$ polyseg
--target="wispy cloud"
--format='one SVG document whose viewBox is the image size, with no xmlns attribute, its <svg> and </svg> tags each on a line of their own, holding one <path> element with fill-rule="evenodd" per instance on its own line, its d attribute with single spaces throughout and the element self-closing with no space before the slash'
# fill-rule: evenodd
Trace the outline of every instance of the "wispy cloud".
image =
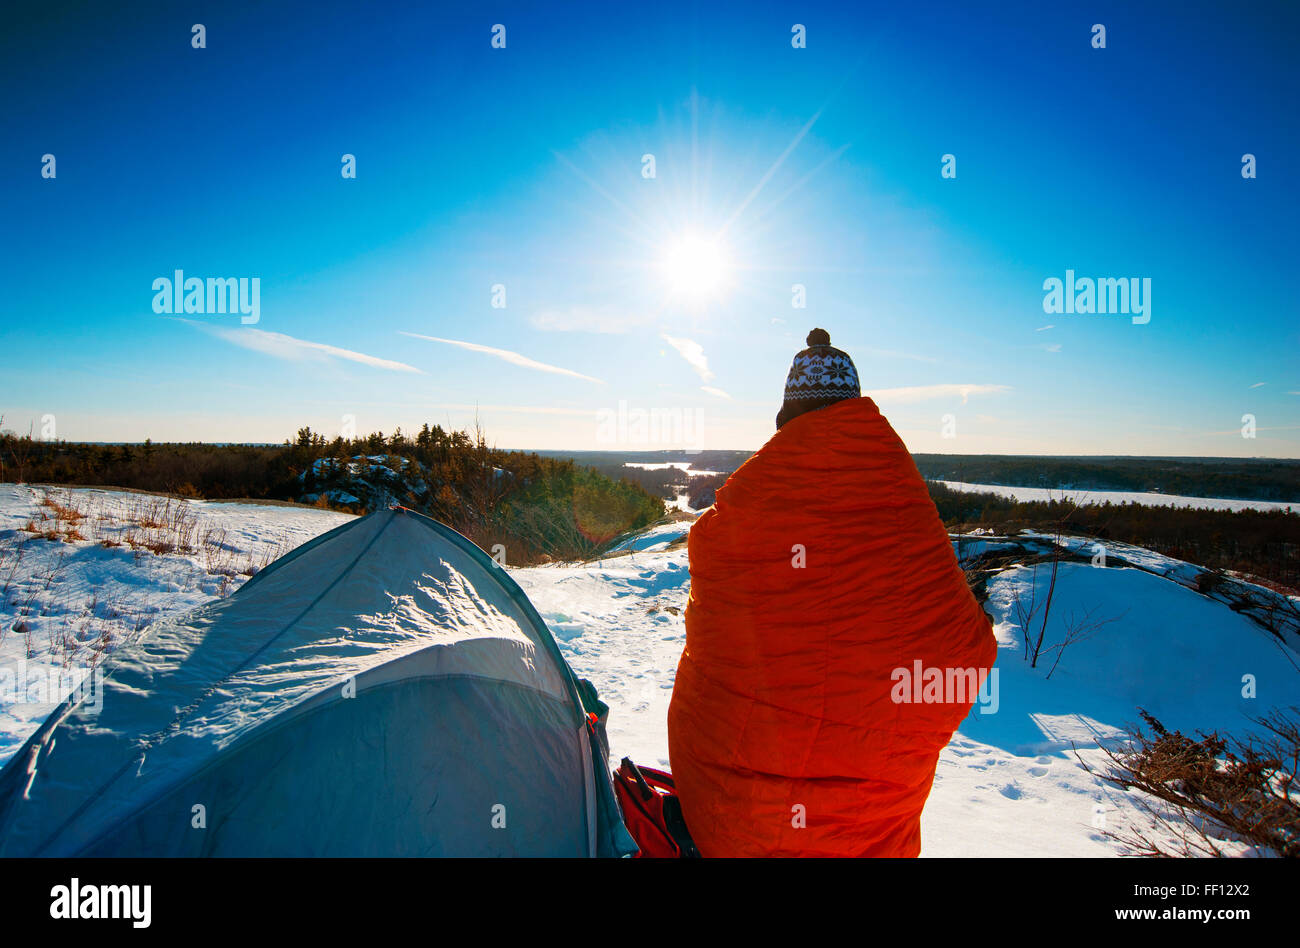
<svg viewBox="0 0 1300 948">
<path fill-rule="evenodd" d="M 1266 382 L 1258 382 L 1249 386 L 1250 389 L 1258 388 L 1267 384 Z"/>
<path fill-rule="evenodd" d="M 1058 343 L 1046 344 L 1041 347 L 1043 350 L 1052 353 L 1059 353 L 1062 348 L 1062 344 Z"/>
<path fill-rule="evenodd" d="M 297 338 L 285 334 L 241 326 L 237 328 L 210 325 L 187 319 L 178 320 L 198 327 L 233 344 L 277 358 L 289 361 L 340 359 L 390 371 L 424 374 L 420 370 L 408 364 L 330 345 Z"/>
<path fill-rule="evenodd" d="M 705 382 L 712 380 L 716 375 L 709 369 L 707 359 L 701 346 L 696 342 L 689 339 L 673 337 L 666 334 L 661 334 L 662 338 L 671 345 Z"/>
<path fill-rule="evenodd" d="M 999 384 L 975 384 L 945 383 L 933 385 L 874 390 L 867 393 L 875 400 L 896 403 L 908 403 L 960 396 L 964 405 L 970 395 L 1000 394 L 1011 391 L 1011 386 Z"/>
<path fill-rule="evenodd" d="M 556 307 L 539 310 L 531 316 L 530 323 L 534 328 L 545 331 L 576 332 L 587 332 L 605 334 L 621 334 L 649 324 L 653 318 L 650 314 L 637 311 L 625 311 L 607 307 L 574 305 L 566 307 Z"/>
<path fill-rule="evenodd" d="M 403 331 L 399 331 L 401 335 L 453 346 L 493 356 L 520 367 L 571 377 L 603 384 L 602 380 L 560 367 L 540 362 L 512 351 L 461 341 Z"/>
<path fill-rule="evenodd" d="M 1041 332 L 1055 328 L 1054 324 L 1050 324 L 1045 326 L 1039 327 L 1034 332 Z"/>
<path fill-rule="evenodd" d="M 701 386 L 701 391 L 714 396 L 730 400 L 732 397 L 726 392 L 713 386 Z"/>
</svg>

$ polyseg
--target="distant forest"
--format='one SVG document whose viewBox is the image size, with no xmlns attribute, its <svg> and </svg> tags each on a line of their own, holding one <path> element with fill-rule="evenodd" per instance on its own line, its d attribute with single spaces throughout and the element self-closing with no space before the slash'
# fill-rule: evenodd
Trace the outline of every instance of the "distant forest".
<svg viewBox="0 0 1300 948">
<path fill-rule="evenodd" d="M 1300 461 L 1249 459 L 1094 458 L 930 455 L 913 455 L 945 524 L 954 534 L 979 529 L 1013 534 L 1022 529 L 1054 531 L 1132 544 L 1212 569 L 1239 571 L 1282 589 L 1300 593 L 1300 514 L 1278 511 L 1190 509 L 1130 504 L 1091 504 L 1077 507 L 1071 502 L 1018 501 L 995 494 L 956 491 L 934 481 L 947 480 L 1008 486 L 1147 492 L 1251 500 L 1296 501 L 1300 513 Z M 745 452 L 656 452 L 588 452 L 572 454 L 553 453 L 559 457 L 580 457 L 606 474 L 635 480 L 650 492 L 667 499 L 685 492 L 693 509 L 712 505 L 716 490 L 749 455 Z M 690 476 L 678 469 L 647 470 L 622 468 L 625 462 L 654 463 L 689 461 L 694 469 L 725 472 L 714 476 Z"/>
<path fill-rule="evenodd" d="M 393 501 L 447 522 L 486 549 L 504 543 L 511 564 L 589 557 L 603 551 L 615 537 L 665 516 L 664 500 L 686 492 L 695 508 L 713 503 L 713 492 L 750 452 L 519 452 L 489 447 L 482 434 L 424 426 L 415 435 L 375 433 L 362 438 L 329 440 L 305 427 L 281 445 L 145 444 L 108 445 L 42 441 L 0 432 L 0 480 L 149 490 L 196 498 L 288 500 L 360 513 Z M 929 490 L 944 521 L 953 533 L 981 529 L 1011 533 L 1021 529 L 1053 530 L 1134 544 L 1213 569 L 1238 570 L 1292 591 L 1300 590 L 1300 515 L 1284 512 L 1200 510 L 1108 504 L 1074 507 L 1070 502 L 1023 502 L 989 494 L 954 491 L 932 481 Z M 1023 457 L 915 455 L 918 467 L 928 479 L 1064 489 L 1123 490 L 1285 502 L 1300 499 L 1300 462 L 1275 460 Z M 691 477 L 676 468 L 654 471 L 623 467 L 627 463 L 690 462 L 694 469 L 724 472 L 718 477 Z"/>
<path fill-rule="evenodd" d="M 626 467 L 629 462 L 643 464 L 688 463 L 697 471 L 713 471 L 728 474 L 737 469 L 753 452 L 736 450 L 718 450 L 689 452 L 676 450 L 638 452 L 618 451 L 540 451 L 541 456 L 570 460 L 598 471 L 608 477 L 632 481 L 659 498 L 672 499 L 698 486 L 699 478 L 690 476 L 679 468 L 665 468 L 654 470 Z"/>
<path fill-rule="evenodd" d="M 1093 457 L 913 454 L 914 460 L 926 480 L 946 480 L 995 486 L 1163 493 L 1199 497 L 1300 503 L 1300 460 L 1260 459 Z M 688 475 L 677 469 L 646 470 L 624 468 L 625 463 L 690 462 L 694 469 L 732 473 L 751 455 L 748 451 L 707 451 L 692 453 L 677 451 L 641 452 L 592 451 L 588 452 L 539 452 L 546 456 L 571 459 L 597 469 L 609 476 L 621 476 L 635 481 L 657 496 L 671 498 L 688 490 Z M 698 489 L 701 483 L 696 479 L 689 488 Z"/>
<path fill-rule="evenodd" d="M 1053 489 L 1152 492 L 1199 497 L 1288 502 L 1300 503 L 1300 460 L 1204 458 L 1071 457 L 1027 457 L 1023 456 L 914 454 L 914 459 L 922 475 L 928 479 L 993 485 L 1049 488 Z"/>
<path fill-rule="evenodd" d="M 1103 503 L 1077 506 L 1068 500 L 1022 502 L 994 494 L 959 491 L 931 481 L 929 491 L 947 528 L 955 534 L 981 529 L 1002 534 L 1013 534 L 1024 529 L 1092 537 L 1135 545 L 1211 569 L 1243 572 L 1293 594 L 1300 594 L 1300 515 L 1283 510 L 1216 510 Z"/>
<path fill-rule="evenodd" d="M 305 427 L 280 445 L 153 444 L 92 444 L 42 440 L 0 432 L 0 481 L 110 487 L 160 492 L 198 499 L 241 499 L 309 502 L 317 506 L 360 513 L 395 502 L 442 520 L 488 550 L 501 542 L 511 564 L 592 556 L 621 534 L 647 525 L 665 516 L 664 502 L 629 480 L 608 477 L 572 461 L 488 446 L 481 432 L 449 431 L 426 424 L 415 434 L 377 432 L 361 438 L 329 440 Z"/>
</svg>

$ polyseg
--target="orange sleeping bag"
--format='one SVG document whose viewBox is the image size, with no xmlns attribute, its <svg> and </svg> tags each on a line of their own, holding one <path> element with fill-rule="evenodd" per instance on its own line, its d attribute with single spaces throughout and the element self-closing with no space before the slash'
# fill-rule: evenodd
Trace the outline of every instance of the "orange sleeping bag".
<svg viewBox="0 0 1300 948">
<path fill-rule="evenodd" d="M 716 504 L 699 518 L 689 534 L 691 589 L 686 616 L 686 646 L 678 668 L 668 719 L 670 761 L 685 820 L 699 851 L 706 856 L 916 856 L 920 850 L 920 815 L 932 783 L 938 755 L 969 710 L 995 657 L 996 644 L 989 621 L 969 591 L 936 508 L 906 448 L 871 399 L 857 397 L 791 419 L 717 491 Z"/>
</svg>

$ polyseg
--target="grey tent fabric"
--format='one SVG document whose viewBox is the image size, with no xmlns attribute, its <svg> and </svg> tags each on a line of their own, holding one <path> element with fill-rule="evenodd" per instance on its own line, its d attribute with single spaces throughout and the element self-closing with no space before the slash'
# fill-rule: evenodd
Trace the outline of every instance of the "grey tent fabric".
<svg viewBox="0 0 1300 948">
<path fill-rule="evenodd" d="M 266 568 L 230 597 L 158 624 L 117 653 L 106 674 L 99 703 L 69 699 L 0 771 L 0 856 L 619 856 L 636 850 L 622 823 L 610 780 L 603 726 L 592 726 L 573 675 L 541 618 L 509 575 L 467 539 L 442 524 L 399 507 L 354 520 L 302 546 Z"/>
</svg>

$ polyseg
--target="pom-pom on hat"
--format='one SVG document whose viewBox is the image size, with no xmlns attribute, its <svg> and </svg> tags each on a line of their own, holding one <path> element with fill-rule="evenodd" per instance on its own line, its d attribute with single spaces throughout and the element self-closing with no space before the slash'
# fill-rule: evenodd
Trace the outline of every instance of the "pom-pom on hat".
<svg viewBox="0 0 1300 948">
<path fill-rule="evenodd" d="M 791 419 L 805 413 L 846 399 L 861 397 L 861 391 L 857 371 L 851 358 L 844 352 L 831 346 L 829 334 L 823 329 L 815 328 L 808 335 L 806 340 L 808 347 L 794 357 L 785 385 L 783 405 L 775 420 L 778 430 Z"/>
</svg>

